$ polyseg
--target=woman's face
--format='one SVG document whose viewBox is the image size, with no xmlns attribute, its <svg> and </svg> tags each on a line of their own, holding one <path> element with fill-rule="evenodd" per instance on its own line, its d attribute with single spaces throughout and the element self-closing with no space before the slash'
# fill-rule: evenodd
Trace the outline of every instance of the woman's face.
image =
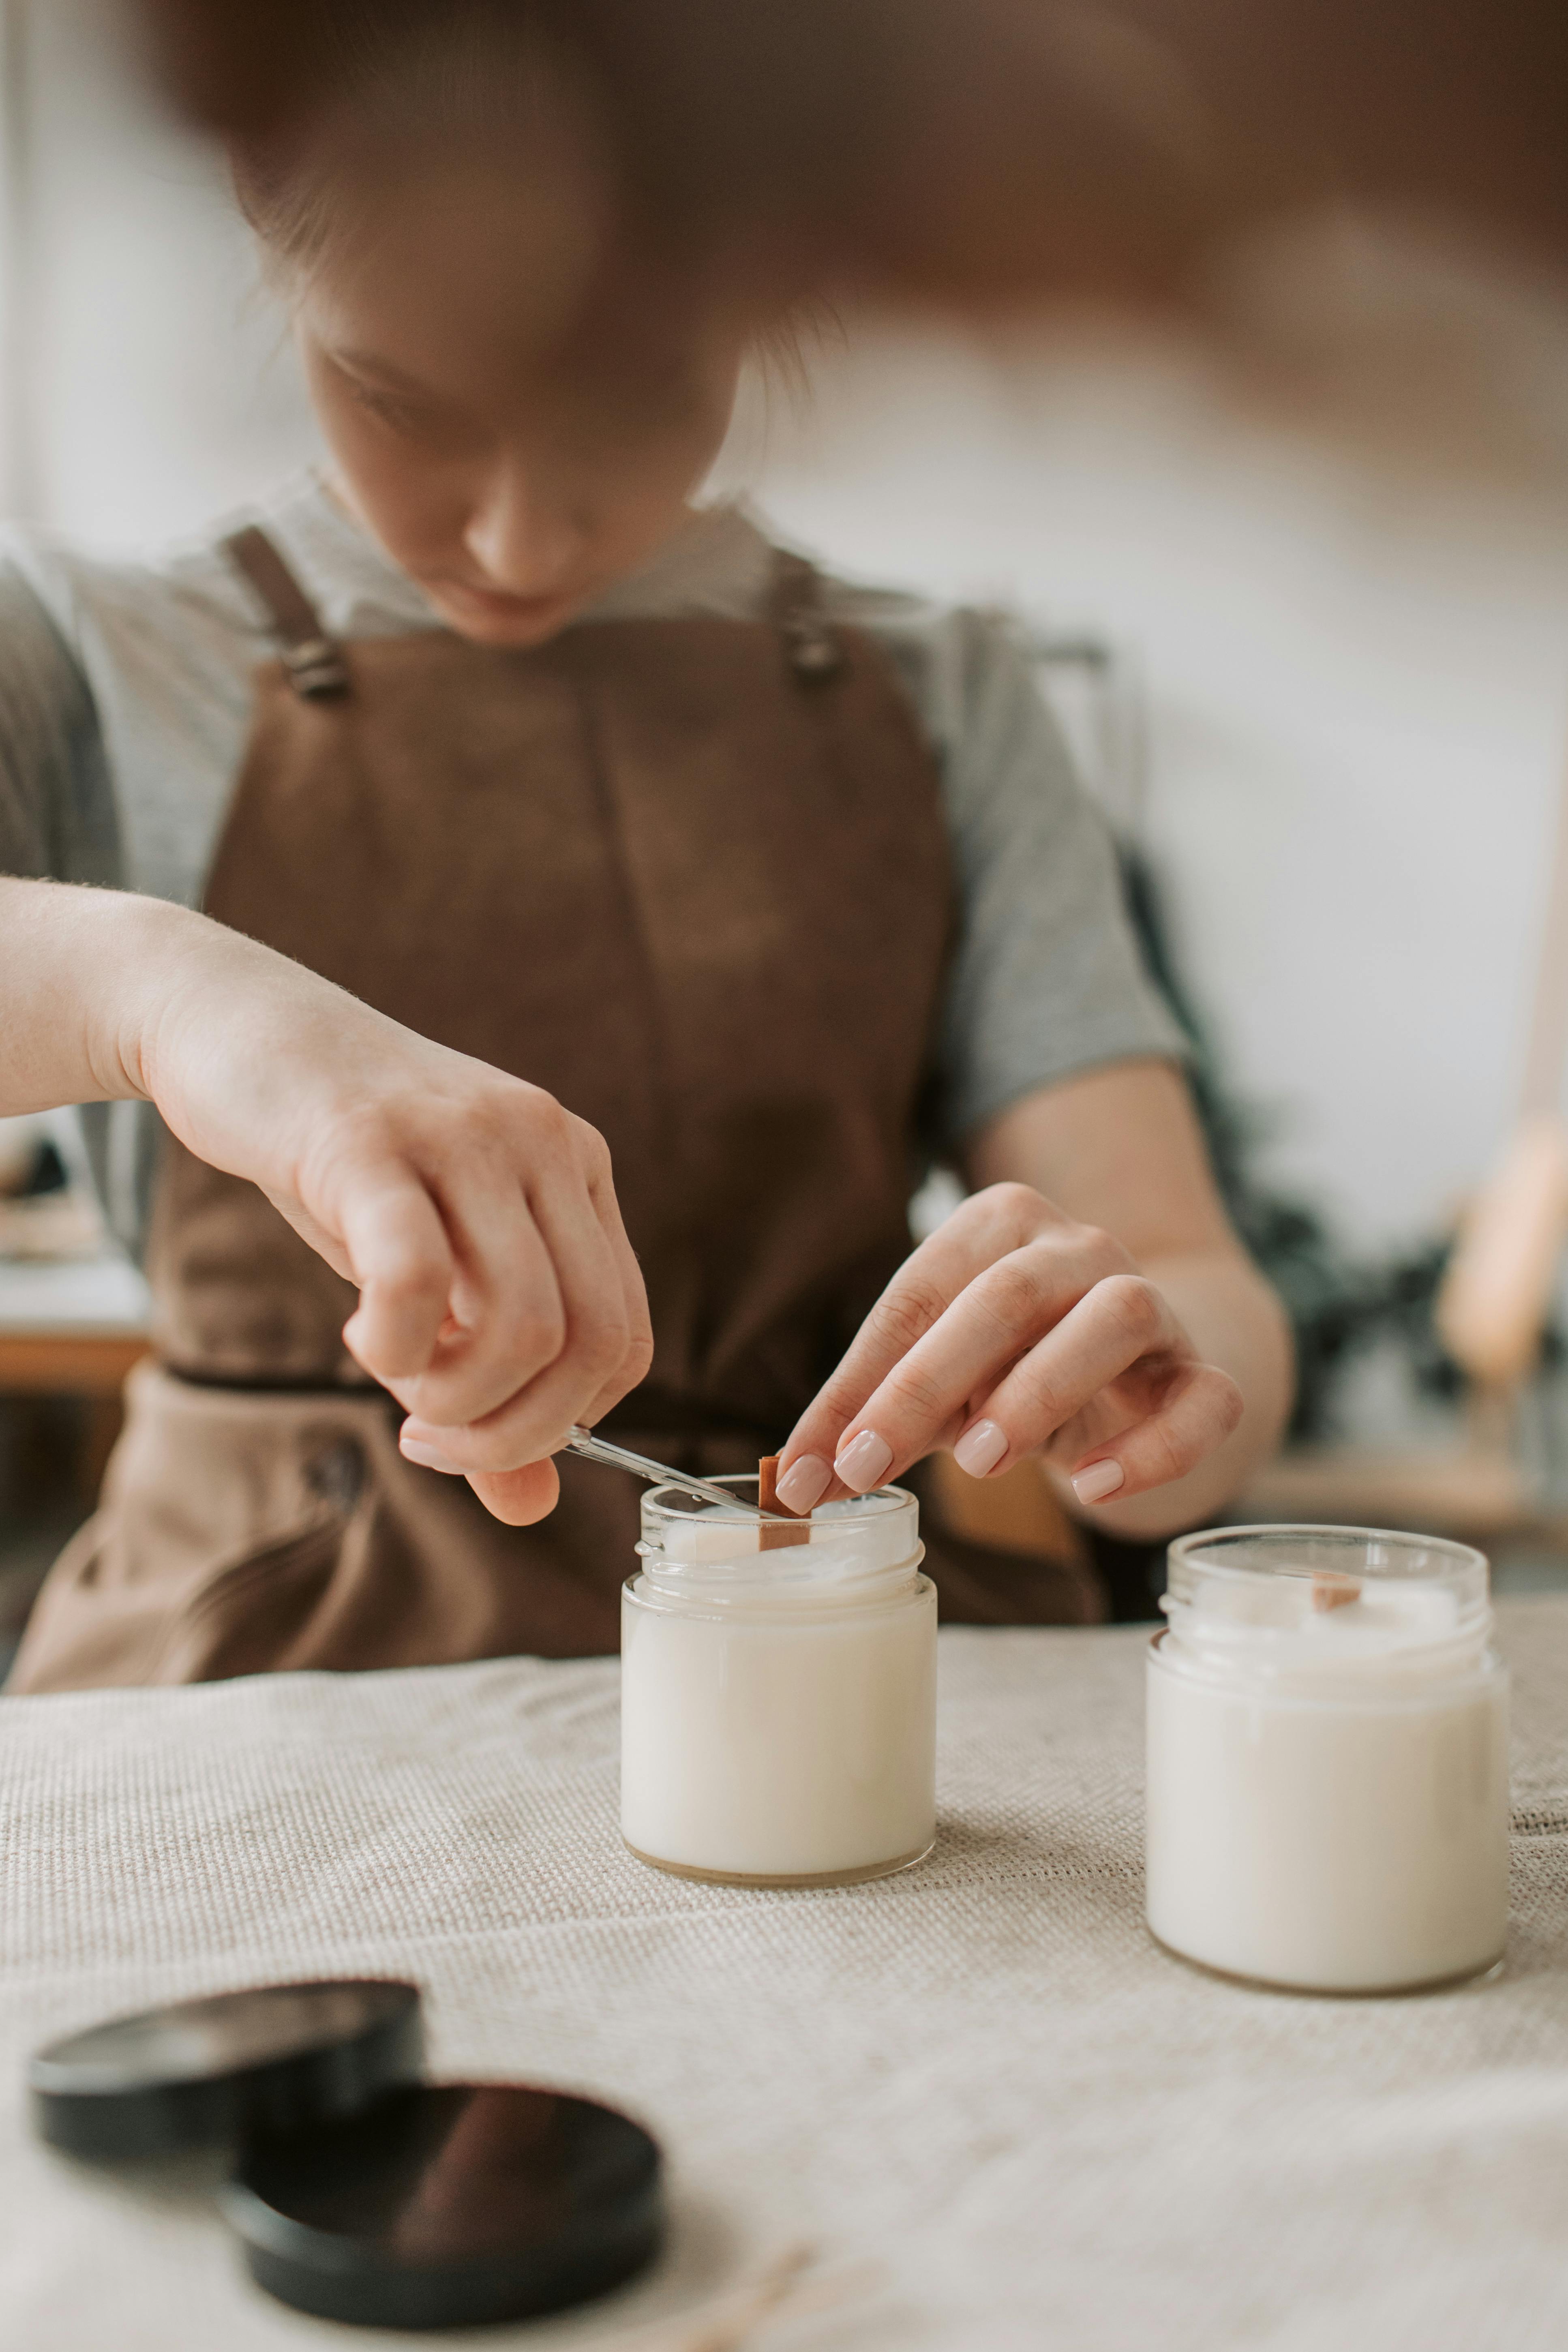
<svg viewBox="0 0 1568 2352">
<path fill-rule="evenodd" d="M 540 249 L 530 223 L 497 204 L 393 205 L 373 247 L 319 269 L 297 307 L 298 331 L 310 391 L 345 499 L 456 632 L 488 645 L 525 647 L 551 637 L 601 593 L 640 565 L 679 526 L 729 426 L 745 337 L 739 325 L 658 294 L 632 270 L 612 270 L 584 238 L 575 252 L 557 236 L 546 268 L 519 258 Z"/>
</svg>

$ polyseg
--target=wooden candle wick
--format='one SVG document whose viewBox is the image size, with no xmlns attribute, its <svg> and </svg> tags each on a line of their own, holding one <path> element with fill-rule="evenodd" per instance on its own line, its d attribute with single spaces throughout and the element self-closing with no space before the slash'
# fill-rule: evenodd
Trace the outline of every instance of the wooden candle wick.
<svg viewBox="0 0 1568 2352">
<path fill-rule="evenodd" d="M 763 1521 L 760 1533 L 760 1549 L 766 1549 L 811 1541 L 809 1524 L 791 1525 L 791 1521 L 809 1521 L 809 1516 L 793 1512 L 777 1498 L 778 1455 L 761 1457 L 759 1464 L 759 1507 L 761 1511 L 784 1515 Z"/>
<path fill-rule="evenodd" d="M 1359 1580 L 1338 1572 L 1324 1572 L 1313 1575 L 1311 1586 L 1311 1605 L 1315 1612 L 1325 1612 L 1355 1602 L 1360 1598 L 1361 1587 Z"/>
</svg>

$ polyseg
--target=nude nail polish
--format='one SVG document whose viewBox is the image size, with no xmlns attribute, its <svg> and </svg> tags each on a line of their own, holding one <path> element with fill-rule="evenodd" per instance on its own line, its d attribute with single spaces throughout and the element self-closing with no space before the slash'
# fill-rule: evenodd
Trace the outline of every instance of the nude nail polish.
<svg viewBox="0 0 1568 2352">
<path fill-rule="evenodd" d="M 461 1467 L 434 1447 L 417 1439 L 403 1436 L 399 1440 L 400 1450 L 405 1459 L 414 1464 L 443 1474 L 460 1476 L 464 1475 Z"/>
<path fill-rule="evenodd" d="M 953 1459 L 960 1468 L 973 1478 L 983 1477 L 994 1467 L 1007 1451 L 1008 1440 L 999 1426 L 988 1418 L 976 1423 L 953 1445 Z"/>
<path fill-rule="evenodd" d="M 1091 1465 L 1072 1477 L 1070 1482 L 1078 1500 L 1087 1506 L 1104 1500 L 1124 1484 L 1124 1473 L 1121 1465 L 1110 1458 Z"/>
<path fill-rule="evenodd" d="M 877 1486 L 885 1475 L 893 1459 L 892 1447 L 874 1430 L 862 1430 L 838 1456 L 833 1465 L 835 1473 L 841 1482 L 854 1493 L 863 1494 Z"/>
<path fill-rule="evenodd" d="M 777 1499 L 787 1509 L 803 1515 L 810 1512 L 820 1499 L 833 1475 L 830 1465 L 819 1455 L 806 1454 L 798 1458 L 777 1482 Z"/>
</svg>

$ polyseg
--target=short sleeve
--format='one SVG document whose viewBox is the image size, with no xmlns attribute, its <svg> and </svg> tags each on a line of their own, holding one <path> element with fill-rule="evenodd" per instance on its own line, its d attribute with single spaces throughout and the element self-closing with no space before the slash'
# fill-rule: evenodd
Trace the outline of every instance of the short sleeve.
<svg viewBox="0 0 1568 2352">
<path fill-rule="evenodd" d="M 113 878 L 115 864 L 113 818 L 96 713 L 87 680 L 43 604 L 21 573 L 0 553 L 0 874 L 103 882 Z"/>
<path fill-rule="evenodd" d="M 1127 908 L 1114 848 L 1103 819 L 1087 796 L 1016 632 L 1001 618 L 960 612 L 942 617 L 924 687 L 943 777 L 955 864 L 959 913 L 958 935 L 939 1042 L 935 1107 L 938 1146 L 951 1148 L 1025 1095 L 1092 1066 L 1145 1055 L 1185 1059 L 1187 1042 L 1147 971 Z"/>
</svg>

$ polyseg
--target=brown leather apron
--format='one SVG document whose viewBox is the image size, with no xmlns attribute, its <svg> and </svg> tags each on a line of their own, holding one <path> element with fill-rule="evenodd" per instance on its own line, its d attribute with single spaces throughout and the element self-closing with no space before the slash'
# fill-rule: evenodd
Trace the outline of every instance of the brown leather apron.
<svg viewBox="0 0 1568 2352">
<path fill-rule="evenodd" d="M 251 530 L 229 544 L 271 611 L 283 656 L 258 673 L 253 731 L 204 898 L 208 913 L 321 973 L 412 1028 L 542 1086 L 604 1133 L 649 1297 L 656 1347 L 652 1374 L 605 1424 L 626 1442 L 705 1473 L 744 1468 L 782 1441 L 909 1247 L 905 1207 L 952 919 L 949 849 L 935 768 L 886 656 L 861 632 L 828 629 L 811 568 L 781 557 L 771 620 L 650 619 L 580 624 L 540 649 L 500 653 L 439 630 L 334 646 L 268 541 Z M 399 1410 L 348 1357 L 340 1335 L 355 1298 L 250 1184 L 209 1169 L 167 1139 L 148 1244 L 156 1359 L 135 1372 L 100 1509 L 50 1573 L 17 1659 L 12 1691 L 200 1680 L 273 1668 L 398 1666 L 523 1652 L 556 1655 L 613 1651 L 638 1525 L 636 1481 L 567 1457 L 557 1511 L 523 1530 L 490 1519 L 465 1483 L 406 1465 L 395 1448 Z M 1101 1613 L 1085 1570 L 964 1542 L 929 1526 L 930 1561 L 948 1617 L 982 1622 L 1080 1622 Z"/>
</svg>

